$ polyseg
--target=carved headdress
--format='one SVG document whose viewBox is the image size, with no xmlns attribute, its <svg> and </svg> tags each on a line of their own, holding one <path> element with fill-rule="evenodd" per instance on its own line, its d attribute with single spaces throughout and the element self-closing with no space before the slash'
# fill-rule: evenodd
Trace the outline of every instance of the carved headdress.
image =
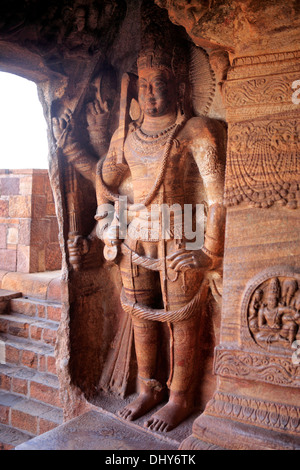
<svg viewBox="0 0 300 470">
<path fill-rule="evenodd" d="M 182 79 L 184 75 L 187 75 L 187 69 L 188 53 L 189 49 L 184 29 L 171 23 L 168 17 L 166 10 L 164 10 L 146 0 L 141 7 L 141 47 L 137 62 L 138 69 L 149 68 L 157 68 L 166 69 L 173 73 L 176 78 Z"/>
<path fill-rule="evenodd" d="M 278 278 L 274 278 L 270 280 L 268 287 L 267 293 L 268 297 L 272 298 L 276 298 L 279 299 L 280 297 L 281 291 L 280 284 Z"/>
<path fill-rule="evenodd" d="M 183 27 L 175 25 L 170 21 L 166 10 L 154 5 L 152 1 L 144 0 L 141 7 L 141 47 L 137 62 L 138 71 L 145 68 L 157 68 L 166 69 L 172 72 L 178 84 L 185 83 L 186 88 L 185 97 L 185 109 L 192 108 L 195 115 L 207 115 L 215 93 L 215 76 L 210 66 L 208 54 L 201 48 L 196 46 L 189 40 Z"/>
</svg>

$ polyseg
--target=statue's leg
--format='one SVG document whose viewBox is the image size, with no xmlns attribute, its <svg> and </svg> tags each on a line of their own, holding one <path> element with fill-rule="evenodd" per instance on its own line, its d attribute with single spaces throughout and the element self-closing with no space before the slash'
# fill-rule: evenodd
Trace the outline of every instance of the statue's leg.
<svg viewBox="0 0 300 470">
<path fill-rule="evenodd" d="M 170 390 L 168 403 L 152 415 L 150 419 L 145 422 L 145 426 L 152 430 L 164 432 L 168 431 L 174 428 L 190 415 L 194 408 L 195 370 L 199 321 L 200 312 L 196 311 L 190 319 L 176 323 L 170 324 L 171 345 L 170 349 L 171 361 L 171 369 L 168 384 Z M 177 309 L 187 304 L 200 288 L 201 282 L 201 278 L 199 274 L 191 272 L 189 276 L 181 274 L 176 282 L 167 284 L 168 292 L 167 298 L 169 310 Z"/>
<path fill-rule="evenodd" d="M 145 414 L 158 404 L 162 402 L 165 397 L 166 391 L 156 379 L 157 365 L 157 357 L 159 338 L 158 323 L 150 321 L 132 318 L 134 333 L 134 340 L 138 369 L 138 375 L 139 395 L 135 400 L 120 411 L 119 414 L 122 418 L 129 420 L 134 420 Z M 155 307 L 158 296 L 157 288 L 159 285 L 159 280 L 158 273 L 140 267 L 130 274 L 128 261 L 124 260 L 123 264 L 121 267 L 121 272 L 125 294 L 128 299 L 137 302 L 146 306 Z"/>
</svg>

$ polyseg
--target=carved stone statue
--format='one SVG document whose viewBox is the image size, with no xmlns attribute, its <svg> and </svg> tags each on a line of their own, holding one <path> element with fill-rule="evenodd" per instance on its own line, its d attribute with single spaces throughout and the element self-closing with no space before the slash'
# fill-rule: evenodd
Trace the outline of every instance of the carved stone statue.
<svg viewBox="0 0 300 470">
<path fill-rule="evenodd" d="M 248 319 L 250 330 L 256 340 L 261 346 L 269 348 L 273 343 L 275 347 L 285 346 L 289 348 L 296 339 L 299 327 L 299 292 L 297 279 L 290 278 L 282 279 L 275 277 L 269 280 L 265 285 L 258 288 L 253 295 L 248 310 Z"/>
<path fill-rule="evenodd" d="M 120 416 L 127 420 L 134 420 L 144 415 L 167 399 L 167 403 L 157 411 L 144 424 L 152 430 L 169 432 L 194 411 L 195 376 L 200 314 L 208 294 L 207 274 L 221 268 L 223 252 L 225 213 L 223 202 L 225 150 L 223 125 L 204 117 L 192 117 L 189 111 L 189 90 L 185 72 L 186 64 L 181 63 L 175 48 L 165 50 L 153 42 L 142 50 L 138 59 L 138 82 L 130 75 L 125 75 L 122 85 L 119 127 L 112 137 L 107 155 L 99 160 L 95 176 L 95 166 L 72 136 L 68 136 L 64 152 L 80 173 L 95 181 L 98 202 L 96 234 L 105 244 L 105 258 L 118 261 L 123 285 L 121 299 L 122 307 L 132 319 L 138 371 L 139 396 L 119 412 Z M 207 218 L 204 243 L 191 245 L 195 233 L 188 227 L 185 205 L 192 204 L 201 186 Z M 163 325 L 168 332 L 169 343 L 168 380 L 159 366 L 161 352 L 159 330 Z M 96 100 L 95 105 L 89 107 L 88 123 L 105 120 L 106 110 Z M 73 257 L 88 250 L 87 241 L 77 239 L 69 244 Z M 173 210 L 167 231 L 164 230 L 163 210 L 166 205 Z M 136 118 L 129 124 L 127 102 L 136 103 Z M 64 128 L 57 119 L 54 123 L 57 139 Z M 121 210 L 121 197 L 128 195 L 125 209 Z M 122 232 L 121 220 L 127 219 L 125 236 Z"/>
</svg>

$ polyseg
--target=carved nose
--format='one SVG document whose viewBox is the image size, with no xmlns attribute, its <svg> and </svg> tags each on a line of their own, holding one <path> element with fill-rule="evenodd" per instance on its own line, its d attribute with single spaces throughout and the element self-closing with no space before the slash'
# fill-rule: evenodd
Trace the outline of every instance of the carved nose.
<svg viewBox="0 0 300 470">
<path fill-rule="evenodd" d="M 147 88 L 147 95 L 151 95 L 152 97 L 153 93 L 153 89 L 152 85 L 148 85 Z"/>
</svg>

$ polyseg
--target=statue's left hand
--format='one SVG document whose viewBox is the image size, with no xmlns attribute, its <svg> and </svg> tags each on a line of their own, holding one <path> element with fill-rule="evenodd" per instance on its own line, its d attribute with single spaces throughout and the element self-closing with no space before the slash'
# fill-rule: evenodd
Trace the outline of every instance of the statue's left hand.
<svg viewBox="0 0 300 470">
<path fill-rule="evenodd" d="M 213 264 L 212 259 L 208 256 L 201 250 L 191 250 L 181 249 L 176 252 L 171 254 L 172 255 L 167 256 L 167 260 L 170 261 L 169 268 L 173 269 L 177 272 L 191 270 L 191 269 L 204 270 L 211 269 Z"/>
<path fill-rule="evenodd" d="M 87 112 L 87 120 L 88 126 L 94 128 L 92 127 L 98 126 L 102 127 L 107 125 L 107 120 L 109 116 L 109 111 L 108 106 L 106 101 L 101 107 L 100 101 L 96 99 L 92 102 L 88 103 L 86 110 Z"/>
</svg>

